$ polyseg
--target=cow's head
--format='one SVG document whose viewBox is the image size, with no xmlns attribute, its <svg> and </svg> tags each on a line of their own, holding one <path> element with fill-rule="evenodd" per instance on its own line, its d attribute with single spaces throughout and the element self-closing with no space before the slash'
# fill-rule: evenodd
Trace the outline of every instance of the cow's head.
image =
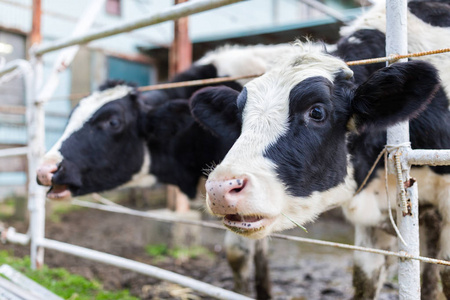
<svg viewBox="0 0 450 300">
<path fill-rule="evenodd" d="M 62 199 L 67 197 L 108 190 L 139 180 L 149 183 L 155 181 L 153 177 L 148 175 L 150 166 L 150 157 L 147 152 L 141 122 L 148 110 L 162 101 L 158 96 L 153 100 L 139 96 L 135 88 L 128 85 L 114 83 L 106 85 L 99 91 L 86 98 L 82 99 L 72 112 L 62 137 L 56 143 L 45 155 L 38 170 L 37 179 L 40 184 L 52 187 L 47 196 L 52 199 Z"/>
<path fill-rule="evenodd" d="M 283 64 L 245 85 L 243 92 L 237 98 L 237 105 L 242 117 L 242 133 L 224 159 L 209 176 L 206 184 L 208 208 L 213 214 L 224 217 L 224 223 L 230 230 L 254 238 L 259 238 L 274 232 L 294 226 L 283 214 L 302 224 L 311 221 L 320 213 L 350 198 L 356 187 L 349 161 L 346 141 L 348 134 L 369 130 L 381 130 L 394 123 L 414 117 L 423 109 L 438 85 L 438 77 L 435 69 L 429 64 L 421 62 L 398 63 L 374 73 L 368 80 L 359 86 L 355 86 L 351 71 L 345 63 L 339 59 L 319 52 L 302 50 L 298 54 L 286 58 Z M 222 110 L 212 107 L 208 118 L 222 118 Z M 222 97 L 230 97 L 231 93 L 224 93 Z M 207 99 L 209 95 L 203 95 L 202 99 Z"/>
</svg>

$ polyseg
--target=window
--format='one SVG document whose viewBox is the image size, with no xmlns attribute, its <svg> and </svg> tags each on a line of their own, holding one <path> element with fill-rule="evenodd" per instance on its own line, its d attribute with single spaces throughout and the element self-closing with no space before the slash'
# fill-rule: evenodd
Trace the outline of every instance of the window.
<svg viewBox="0 0 450 300">
<path fill-rule="evenodd" d="M 107 0 L 106 3 L 106 13 L 110 15 L 119 16 L 121 15 L 121 1 L 119 0 Z"/>
</svg>

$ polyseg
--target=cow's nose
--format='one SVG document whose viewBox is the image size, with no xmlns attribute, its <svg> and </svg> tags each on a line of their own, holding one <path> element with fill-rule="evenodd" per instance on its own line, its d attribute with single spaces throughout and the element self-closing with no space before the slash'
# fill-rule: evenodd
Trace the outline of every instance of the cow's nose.
<svg viewBox="0 0 450 300">
<path fill-rule="evenodd" d="M 240 200 L 243 199 L 246 190 L 245 189 L 248 184 L 248 179 L 243 177 L 243 178 L 232 179 L 228 180 L 208 180 L 205 185 L 208 196 L 208 202 L 209 207 L 214 214 L 224 215 L 229 214 L 237 214 L 237 205 Z"/>
<path fill-rule="evenodd" d="M 37 173 L 37 180 L 38 184 L 46 186 L 51 186 L 52 184 L 52 178 L 54 174 L 57 170 L 58 168 L 56 164 L 49 163 L 51 164 L 43 164 L 38 168 Z"/>
</svg>

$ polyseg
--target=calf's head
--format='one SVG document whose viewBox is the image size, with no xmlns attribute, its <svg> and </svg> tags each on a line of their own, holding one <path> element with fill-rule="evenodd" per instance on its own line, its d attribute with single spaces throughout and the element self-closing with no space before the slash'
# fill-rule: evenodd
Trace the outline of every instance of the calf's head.
<svg viewBox="0 0 450 300">
<path fill-rule="evenodd" d="M 242 118 L 242 130 L 239 137 L 222 162 L 209 176 L 206 184 L 208 209 L 214 214 L 224 218 L 224 223 L 230 230 L 254 238 L 261 238 L 273 232 L 293 227 L 293 223 L 287 219 L 285 215 L 301 224 L 314 220 L 320 213 L 350 198 L 356 187 L 347 149 L 347 135 L 367 130 L 381 130 L 394 123 L 414 117 L 425 107 L 438 84 L 438 78 L 435 68 L 423 62 L 398 63 L 374 73 L 368 80 L 359 86 L 355 86 L 351 71 L 343 61 L 329 55 L 313 51 L 303 51 L 285 58 L 285 62 L 264 75 L 248 83 L 241 94 L 237 97 L 238 117 Z M 213 107 L 207 118 L 222 118 L 222 110 Z M 193 99 L 194 107 L 209 97 L 207 93 L 197 100 Z M 225 91 L 222 97 L 231 97 Z"/>
<path fill-rule="evenodd" d="M 52 187 L 47 196 L 52 199 L 59 199 L 101 191 L 109 190 L 136 180 L 155 182 L 154 178 L 148 175 L 150 160 L 143 137 L 141 121 L 145 113 L 153 104 L 147 99 L 139 98 L 134 88 L 127 85 L 116 85 L 112 84 L 86 98 L 82 99 L 72 112 L 62 137 L 56 143 L 45 155 L 37 173 L 37 179 L 40 184 Z"/>
</svg>

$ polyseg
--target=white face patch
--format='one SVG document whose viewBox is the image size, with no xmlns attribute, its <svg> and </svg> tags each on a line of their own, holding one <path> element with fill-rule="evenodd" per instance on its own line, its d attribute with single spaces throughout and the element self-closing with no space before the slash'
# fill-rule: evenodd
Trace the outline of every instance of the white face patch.
<svg viewBox="0 0 450 300">
<path fill-rule="evenodd" d="M 350 198 L 355 188 L 352 176 L 348 175 L 344 182 L 324 192 L 314 192 L 310 197 L 295 197 L 288 194 L 286 188 L 277 175 L 275 162 L 263 156 L 267 148 L 275 143 L 288 130 L 289 122 L 289 94 L 293 87 L 307 78 L 321 76 L 333 83 L 335 75 L 342 71 L 347 74 L 353 74 L 346 64 L 339 59 L 320 52 L 315 49 L 308 51 L 299 46 L 295 55 L 291 55 L 284 58 L 284 63 L 279 65 L 262 76 L 246 84 L 247 98 L 242 117 L 243 122 L 241 135 L 225 157 L 223 161 L 209 176 L 208 180 L 213 181 L 229 180 L 236 178 L 248 178 L 247 186 L 240 192 L 246 197 L 236 204 L 237 213 L 241 215 L 253 215 L 266 217 L 274 220 L 262 230 L 250 237 L 261 237 L 273 232 L 293 227 L 295 225 L 280 214 L 284 213 L 299 223 L 311 222 L 320 213 Z M 353 170 L 349 169 L 347 174 L 351 174 Z"/>
<path fill-rule="evenodd" d="M 58 164 L 64 159 L 60 152 L 61 144 L 75 132 L 82 128 L 85 123 L 104 105 L 110 102 L 124 97 L 132 91 L 132 87 L 124 85 L 120 85 L 113 88 L 102 91 L 101 92 L 97 91 L 88 97 L 84 98 L 80 101 L 78 106 L 74 109 L 62 136 L 48 152 L 44 155 L 43 160 L 46 163 Z"/>
</svg>

